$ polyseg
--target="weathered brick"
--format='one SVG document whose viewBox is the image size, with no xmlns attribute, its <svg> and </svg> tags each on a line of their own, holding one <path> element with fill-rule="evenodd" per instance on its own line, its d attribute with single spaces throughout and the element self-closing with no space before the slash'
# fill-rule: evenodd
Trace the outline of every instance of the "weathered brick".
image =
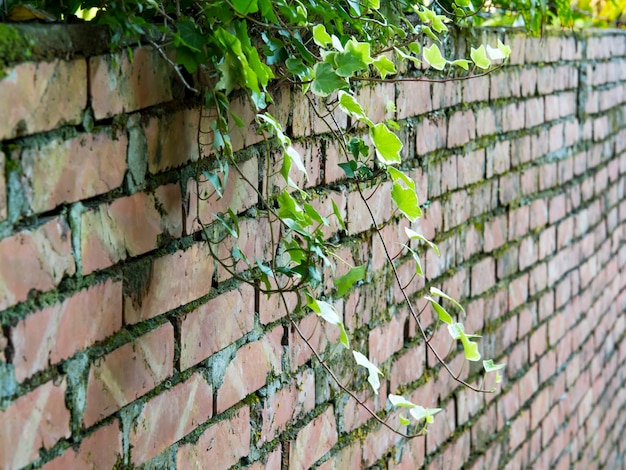
<svg viewBox="0 0 626 470">
<path fill-rule="evenodd" d="M 70 228 L 63 219 L 55 218 L 35 229 L 22 231 L 10 237 L 0 240 L 0 310 L 27 299 L 31 291 L 47 291 L 56 287 L 66 275 L 73 275 L 75 271 L 75 265 L 72 253 Z"/>
<path fill-rule="evenodd" d="M 315 407 L 315 378 L 312 370 L 308 369 L 296 375 L 290 385 L 284 387 L 269 395 L 264 401 L 262 413 L 262 427 L 259 440 L 259 444 L 271 441 L 280 433 L 286 429 L 287 425 L 295 419 L 306 413 L 310 412 Z"/>
<path fill-rule="evenodd" d="M 429 152 L 446 147 L 447 139 L 447 127 L 446 118 L 442 116 L 435 117 L 422 119 L 417 125 L 416 138 L 416 151 L 418 156 L 423 155 Z"/>
<path fill-rule="evenodd" d="M 240 409 L 229 419 L 219 421 L 208 428 L 200 437 L 197 442 L 183 445 L 178 449 L 176 457 L 176 468 L 180 470 L 211 468 L 228 468 L 234 465 L 243 457 L 247 456 L 250 451 L 251 428 L 250 423 L 250 410 L 247 406 Z"/>
<path fill-rule="evenodd" d="M 20 382 L 34 373 L 44 370 L 50 365 L 72 356 L 77 351 L 93 344 L 120 330 L 122 326 L 122 283 L 109 280 L 105 282 L 79 292 L 62 302 L 30 315 L 11 329 L 11 340 L 15 355 L 13 361 L 16 377 Z"/>
<path fill-rule="evenodd" d="M 147 123 L 144 128 L 147 147 L 148 171 L 153 174 L 172 168 L 178 167 L 189 162 L 198 160 L 201 153 L 206 153 L 213 142 L 203 137 L 207 134 L 202 134 L 199 141 L 200 112 L 196 109 L 186 109 L 175 113 L 152 117 Z M 208 128 L 208 124 L 202 122 L 204 132 L 204 127 Z M 198 148 L 200 142 L 203 149 Z"/>
<path fill-rule="evenodd" d="M 132 59 L 125 53 L 97 56 L 89 58 L 89 92 L 95 118 L 98 120 L 126 112 L 131 112 L 161 103 L 172 99 L 172 83 L 176 80 L 173 68 L 161 57 L 157 51 L 149 47 L 144 47 L 133 50 Z M 67 87 L 70 91 L 78 87 Z M 64 88 L 68 83 L 63 83 Z"/>
<path fill-rule="evenodd" d="M 6 75 L 0 81 L 0 100 L 6 112 L 0 125 L 0 139 L 7 139 L 50 130 L 65 124 L 80 124 L 87 102 L 87 68 L 84 58 L 71 61 L 31 62 L 22 63 L 7 71 Z"/>
<path fill-rule="evenodd" d="M 223 412 L 251 393 L 265 385 L 268 374 L 272 372 L 279 374 L 282 370 L 282 353 L 283 349 L 281 342 L 283 335 L 283 326 L 275 328 L 259 340 L 242 346 L 237 352 L 234 358 L 226 367 L 223 382 L 217 393 L 217 404 L 216 409 L 218 413 Z"/>
<path fill-rule="evenodd" d="M 490 288 L 495 284 L 495 278 L 496 272 L 494 259 L 487 258 L 472 266 L 471 271 L 471 291 L 472 295 L 478 295 Z"/>
<path fill-rule="evenodd" d="M 511 158 L 510 145 L 509 141 L 502 141 L 496 143 L 494 146 L 487 148 L 486 155 L 486 174 L 487 178 L 504 173 L 509 170 L 511 163 Z"/>
<path fill-rule="evenodd" d="M 0 412 L 3 430 L 0 434 L 0 467 L 10 469 L 24 467 L 39 457 L 39 448 L 49 449 L 61 438 L 66 438 L 70 436 L 70 413 L 65 405 L 65 394 L 67 386 L 64 379 L 60 383 L 48 382 L 40 386 L 33 391 L 19 398 L 4 411 Z"/>
<path fill-rule="evenodd" d="M 391 198 L 391 183 L 387 182 L 373 188 L 363 190 L 363 195 L 374 217 L 376 224 L 381 224 L 389 220 L 393 208 Z M 358 192 L 353 192 L 348 194 L 347 205 L 347 226 L 349 234 L 355 234 L 373 227 L 373 223 L 369 212 L 365 203 Z"/>
<path fill-rule="evenodd" d="M 85 134 L 66 140 L 52 140 L 43 144 L 25 148 L 21 153 L 20 160 L 22 171 L 22 182 L 27 203 L 33 212 L 38 213 L 53 209 L 62 203 L 73 202 L 98 195 L 119 187 L 122 183 L 126 169 L 126 150 L 128 143 L 125 135 L 113 135 L 109 129 L 95 134 Z"/>
<path fill-rule="evenodd" d="M 209 357 L 209 356 L 227 346 L 252 330 L 254 323 L 254 315 L 255 295 L 253 287 L 247 284 L 242 284 L 236 289 L 222 294 L 199 307 L 185 316 L 181 321 L 181 368 L 186 369 Z"/>
<path fill-rule="evenodd" d="M 62 456 L 50 462 L 42 467 L 43 470 L 63 470 L 71 468 L 114 468 L 117 462 L 121 461 L 123 453 L 122 438 L 122 433 L 119 428 L 119 424 L 118 420 L 113 420 L 113 422 L 97 430 L 92 434 L 83 439 L 77 450 L 68 449 Z"/>
<path fill-rule="evenodd" d="M 89 427 L 134 400 L 145 394 L 172 374 L 173 370 L 174 350 L 174 331 L 172 325 L 168 323 L 148 333 L 129 344 L 124 345 L 105 356 L 90 368 L 86 396 L 86 405 L 83 420 L 85 426 Z"/>
<path fill-rule="evenodd" d="M 448 132 L 447 147 L 450 148 L 456 147 L 467 143 L 475 138 L 476 134 L 476 121 L 473 111 L 459 111 L 450 116 L 448 123 Z"/>
<path fill-rule="evenodd" d="M 406 314 L 398 313 L 387 323 L 373 329 L 369 335 L 369 359 L 375 363 L 381 363 L 387 360 L 393 354 L 402 349 L 404 338 L 403 332 L 406 319 Z"/>
<path fill-rule="evenodd" d="M 258 162 L 256 157 L 238 164 L 243 176 L 231 165 L 230 171 L 222 197 L 216 192 L 214 187 L 207 179 L 198 180 L 191 178 L 187 181 L 186 233 L 192 233 L 201 229 L 202 225 L 207 225 L 215 221 L 215 214 L 226 213 L 229 209 L 237 214 L 255 205 L 258 200 L 257 189 L 259 177 L 258 170 Z"/>
<path fill-rule="evenodd" d="M 175 184 L 158 187 L 153 194 L 139 193 L 116 200 L 109 204 L 102 204 L 96 210 L 85 212 L 81 218 L 81 250 L 84 274 L 108 267 L 126 258 L 144 254 L 156 248 L 160 236 L 178 238 L 182 233 L 182 200 L 179 186 Z"/>
<path fill-rule="evenodd" d="M 508 227 L 508 223 L 506 215 L 499 215 L 485 223 L 484 232 L 484 248 L 485 252 L 490 252 L 502 246 L 507 241 Z"/>
<path fill-rule="evenodd" d="M 132 292 L 124 298 L 124 320 L 126 324 L 137 323 L 161 314 L 197 299 L 209 293 L 211 289 L 211 284 L 214 271 L 214 261 L 206 244 L 196 244 L 185 251 L 180 251 L 152 260 L 146 272 L 133 272 L 129 271 L 125 277 L 126 287 Z"/>
<path fill-rule="evenodd" d="M 337 442 L 338 437 L 333 407 L 331 406 L 323 413 L 311 421 L 299 431 L 295 439 L 290 445 L 289 462 L 289 468 L 298 469 L 307 469 L 328 451 Z"/>
<path fill-rule="evenodd" d="M 132 450 L 132 462 L 137 465 L 159 454 L 165 449 L 189 433 L 212 416 L 213 400 L 212 389 L 200 374 L 195 374 L 189 379 L 175 386 L 154 398 L 145 405 L 130 433 L 129 440 Z"/>
<path fill-rule="evenodd" d="M 485 167 L 486 161 L 484 149 L 480 149 L 467 154 L 459 155 L 456 159 L 457 167 L 455 173 L 457 175 L 459 188 L 461 187 L 479 182 L 485 178 Z"/>
</svg>

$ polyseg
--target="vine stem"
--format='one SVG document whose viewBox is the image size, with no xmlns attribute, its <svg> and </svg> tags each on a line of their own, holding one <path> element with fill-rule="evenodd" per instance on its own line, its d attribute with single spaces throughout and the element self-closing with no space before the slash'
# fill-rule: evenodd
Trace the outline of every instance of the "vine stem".
<svg viewBox="0 0 626 470">
<path fill-rule="evenodd" d="M 167 55 L 160 45 L 154 41 L 148 38 L 148 42 L 157 50 L 160 55 L 173 69 L 185 87 L 186 88 L 196 94 L 199 94 L 199 90 L 190 85 L 184 77 L 181 72 L 179 66 L 172 61 Z"/>
</svg>

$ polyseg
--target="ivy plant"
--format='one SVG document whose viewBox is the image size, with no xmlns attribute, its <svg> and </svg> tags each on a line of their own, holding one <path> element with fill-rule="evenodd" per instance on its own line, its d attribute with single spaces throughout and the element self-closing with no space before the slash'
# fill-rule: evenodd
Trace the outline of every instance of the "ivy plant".
<svg viewBox="0 0 626 470">
<path fill-rule="evenodd" d="M 231 102 L 244 96 L 255 113 L 258 132 L 263 135 L 267 154 L 279 159 L 275 166 L 268 157 L 263 180 L 264 193 L 257 190 L 255 182 L 248 182 L 260 197 L 255 216 L 268 219 L 272 245 L 267 257 L 250 259 L 236 243 L 241 235 L 239 215 L 230 210 L 217 216 L 215 225 L 202 227 L 217 260 L 233 277 L 257 286 L 265 294 L 279 298 L 289 312 L 288 318 L 304 342 L 311 345 L 298 327 L 297 318 L 308 313 L 338 329 L 339 345 L 357 368 L 355 374 L 365 376 L 374 393 L 379 394 L 382 370 L 355 346 L 335 304 L 367 276 L 365 266 L 350 266 L 345 275 L 334 277 L 332 291 L 323 290 L 323 274 L 342 261 L 325 230 L 332 226 L 347 230 L 339 208 L 332 202 L 332 213 L 321 213 L 312 203 L 313 196 L 300 181 L 307 181 L 307 170 L 282 121 L 270 113 L 269 105 L 277 99 L 274 90 L 281 86 L 293 86 L 309 100 L 343 157 L 341 167 L 348 183 L 362 198 L 403 298 L 426 345 L 449 374 L 460 383 L 478 392 L 489 391 L 461 379 L 433 346 L 413 297 L 409 296 L 380 230 L 383 226 L 373 217 L 364 189 L 382 181 L 390 181 L 390 196 L 396 206 L 392 217 L 415 222 L 423 215 L 415 183 L 403 168 L 407 157 L 394 120 L 375 122 L 359 101 L 358 89 L 365 84 L 404 80 L 427 80 L 433 75 L 450 80 L 463 79 L 487 73 L 507 59 L 511 49 L 501 42 L 473 45 L 468 57 L 449 57 L 446 46 L 451 27 L 472 22 L 481 9 L 470 0 L 456 0 L 446 3 L 358 0 L 263 0 L 161 1 L 157 0 L 89 1 L 73 0 L 62 2 L 39 2 L 33 6 L 59 18 L 88 17 L 111 28 L 113 41 L 119 48 L 139 43 L 152 44 L 177 71 L 178 76 L 204 109 L 215 109 L 210 126 L 213 136 L 214 169 L 203 174 L 218 196 L 223 196 L 233 170 L 246 180 L 233 150 L 230 135 L 233 121 L 237 126 L 247 125 L 232 111 Z M 480 356 L 476 334 L 464 330 L 464 306 L 443 291 L 431 286 L 425 298 L 439 324 L 445 324 L 451 340 L 457 342 L 467 361 L 481 363 L 485 374 L 495 374 L 498 383 L 502 365 Z M 417 435 L 429 425 L 440 409 L 428 409 L 392 392 L 387 398 L 390 406 L 409 411 L 396 423 L 388 423 L 372 412 L 372 417 L 405 437 Z M 426 277 L 419 258 L 427 248 L 439 255 L 439 248 L 421 233 L 407 228 L 404 253 L 415 265 L 415 276 Z M 324 369 L 336 380 L 341 389 L 366 406 L 348 386 L 342 384 L 316 349 L 312 350 Z M 348 129 L 334 124 L 335 113 L 344 113 L 352 124 Z M 227 238 L 234 242 L 225 257 L 217 247 Z M 288 308 L 287 295 L 295 296 L 295 308 Z M 9 18 L 15 2 L 8 1 Z"/>
</svg>

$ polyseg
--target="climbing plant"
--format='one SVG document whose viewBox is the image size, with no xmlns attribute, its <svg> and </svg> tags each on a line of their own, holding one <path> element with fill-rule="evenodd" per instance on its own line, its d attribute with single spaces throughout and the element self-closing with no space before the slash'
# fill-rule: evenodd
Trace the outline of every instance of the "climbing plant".
<svg viewBox="0 0 626 470">
<path fill-rule="evenodd" d="M 407 281 L 396 270 L 397 260 L 381 233 L 382 225 L 375 219 L 364 192 L 366 188 L 382 191 L 381 181 L 389 181 L 395 216 L 413 223 L 423 215 L 415 184 L 405 169 L 404 145 L 397 134 L 400 125 L 391 119 L 375 123 L 358 100 L 358 89 L 365 84 L 404 80 L 462 80 L 485 74 L 508 58 L 511 49 L 501 42 L 473 45 L 465 57 L 449 57 L 447 44 L 451 27 L 468 22 L 482 9 L 470 0 L 455 0 L 446 4 L 410 3 L 399 0 L 335 0 L 327 3 L 313 0 L 117 1 L 37 2 L 34 7 L 7 2 L 7 19 L 36 15 L 61 19 L 90 18 L 111 28 L 114 46 L 124 47 L 138 43 L 149 43 L 174 67 L 181 81 L 205 110 L 212 110 L 207 127 L 198 125 L 198 144 L 204 147 L 207 128 L 211 135 L 210 152 L 216 157 L 213 169 L 202 174 L 220 198 L 227 189 L 233 171 L 245 180 L 231 141 L 232 125 L 247 126 L 232 110 L 232 100 L 245 98 L 256 115 L 257 132 L 262 135 L 267 157 L 262 189 L 249 182 L 260 198 L 255 216 L 268 218 L 272 252 L 252 260 L 236 242 L 240 235 L 240 217 L 231 210 L 217 216 L 217 222 L 202 229 L 217 261 L 234 277 L 257 286 L 264 294 L 280 298 L 296 332 L 310 345 L 295 319 L 307 312 L 338 328 L 339 343 L 378 395 L 382 370 L 354 346 L 335 303 L 366 277 L 366 266 L 350 266 L 344 275 L 334 277 L 330 292 L 323 289 L 323 272 L 332 272 L 337 263 L 344 263 L 324 229 L 333 222 L 345 232 L 347 226 L 334 202 L 331 213 L 322 213 L 311 204 L 312 196 L 301 182 L 308 177 L 305 165 L 283 123 L 269 111 L 281 86 L 293 86 L 308 99 L 342 155 L 346 182 L 358 192 L 371 219 L 393 276 L 426 346 L 454 380 L 480 393 L 489 390 L 461 379 L 434 347 L 415 300 L 407 292 Z M 464 306 L 434 285 L 423 298 L 468 361 L 481 364 L 485 374 L 493 374 L 497 383 L 502 365 L 480 355 L 475 332 L 464 331 Z M 415 436 L 425 429 L 439 410 L 426 408 L 398 394 L 388 395 L 390 405 L 409 411 L 398 423 L 388 423 L 371 411 L 373 417 L 403 436 Z M 426 248 L 440 255 L 438 246 L 416 231 L 407 228 L 400 256 L 414 261 L 414 277 L 426 277 L 420 261 Z M 322 367 L 362 406 L 366 406 L 335 374 L 317 350 L 311 346 Z M 350 125 L 342 128 L 335 121 L 338 112 L 347 115 Z M 234 242 L 226 255 L 219 248 L 227 238 Z M 289 308 L 286 295 L 295 297 L 295 307 Z"/>
</svg>

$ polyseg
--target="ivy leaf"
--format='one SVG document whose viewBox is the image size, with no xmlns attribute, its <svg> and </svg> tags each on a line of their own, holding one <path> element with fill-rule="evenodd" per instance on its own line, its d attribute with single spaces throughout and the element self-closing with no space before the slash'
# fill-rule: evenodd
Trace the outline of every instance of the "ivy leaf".
<svg viewBox="0 0 626 470">
<path fill-rule="evenodd" d="M 416 406 L 418 406 L 408 400 L 406 400 L 403 396 L 392 394 L 388 394 L 388 398 L 392 405 L 398 407 L 402 407 L 411 408 Z"/>
<path fill-rule="evenodd" d="M 339 315 L 333 306 L 326 302 L 319 300 L 310 297 L 307 305 L 319 316 L 328 322 L 339 327 L 340 329 L 340 342 L 347 348 L 349 348 L 349 339 L 343 323 Z"/>
<path fill-rule="evenodd" d="M 422 28 L 422 32 L 424 33 L 434 41 L 438 41 L 439 39 L 435 33 L 434 33 L 430 27 L 426 26 Z"/>
<path fill-rule="evenodd" d="M 344 220 L 337 205 L 334 200 L 331 199 L 332 206 L 333 208 L 333 212 L 339 223 L 342 229 L 345 231 L 347 230 Z"/>
<path fill-rule="evenodd" d="M 429 409 L 416 405 L 415 407 L 410 409 L 409 412 L 417 422 L 425 419 L 426 423 L 428 424 L 432 423 L 434 419 L 434 415 L 438 413 L 443 409 L 437 408 Z"/>
<path fill-rule="evenodd" d="M 364 278 L 365 272 L 365 267 L 364 265 L 351 268 L 349 272 L 342 276 L 336 278 L 332 281 L 337 289 L 336 295 L 339 297 L 343 297 L 347 292 L 356 282 L 360 281 Z"/>
<path fill-rule="evenodd" d="M 304 173 L 304 175 L 308 181 L 308 173 L 304 165 L 301 157 L 299 153 L 289 144 L 285 149 L 284 153 L 285 157 L 290 159 L 292 163 L 294 163 L 297 169 Z"/>
<path fill-rule="evenodd" d="M 488 359 L 490 360 L 485 360 L 483 361 L 483 365 L 485 372 L 490 373 L 488 372 L 497 371 L 502 369 L 506 366 L 505 365 L 504 363 L 500 364 L 494 364 L 493 359 Z"/>
<path fill-rule="evenodd" d="M 348 82 L 342 78 L 335 72 L 330 64 L 323 62 L 319 62 L 314 65 L 313 72 L 314 78 L 311 84 L 311 91 L 318 96 L 325 97 L 338 90 L 344 90 L 349 88 Z"/>
<path fill-rule="evenodd" d="M 511 47 L 502 43 L 501 40 L 498 40 L 498 48 L 505 56 L 507 59 L 510 55 L 511 51 Z"/>
<path fill-rule="evenodd" d="M 359 120 L 365 122 L 369 127 L 373 126 L 372 121 L 368 118 L 360 104 L 356 100 L 353 96 L 341 90 L 340 90 L 338 94 L 340 108 L 347 114 L 353 117 L 355 117 Z"/>
<path fill-rule="evenodd" d="M 480 68 L 485 70 L 489 68 L 492 62 L 488 59 L 484 45 L 482 45 L 478 48 L 471 48 L 470 56 L 475 65 Z"/>
<path fill-rule="evenodd" d="M 417 195 L 415 191 L 415 184 L 407 175 L 393 167 L 388 167 L 387 169 L 394 182 L 391 192 L 392 198 L 400 210 L 411 222 L 415 222 L 422 214 L 419 204 Z"/>
<path fill-rule="evenodd" d="M 460 6 L 458 7 L 466 8 L 470 6 L 471 0 L 455 0 L 456 5 Z"/>
<path fill-rule="evenodd" d="M 371 55 L 369 43 L 358 42 L 351 38 L 346 44 L 344 50 L 338 53 L 335 57 L 336 73 L 341 76 L 346 77 L 352 77 L 356 72 L 367 69 L 369 64 L 373 62 Z"/>
<path fill-rule="evenodd" d="M 435 287 L 431 287 L 430 290 L 431 295 L 432 295 L 443 298 L 451 302 L 466 316 L 466 313 L 462 305 L 454 299 L 446 294 L 442 291 Z"/>
<path fill-rule="evenodd" d="M 402 150 L 403 145 L 399 138 L 392 132 L 388 128 L 384 123 L 380 123 L 369 129 L 370 130 L 369 134 L 376 149 L 376 153 L 379 160 L 386 165 L 397 164 L 401 163 L 400 151 Z"/>
<path fill-rule="evenodd" d="M 401 425 L 408 425 L 410 424 L 410 420 L 402 416 L 399 416 L 399 420 Z"/>
<path fill-rule="evenodd" d="M 458 59 L 450 62 L 451 64 L 462 68 L 465 70 L 469 70 L 469 67 L 470 61 L 465 59 Z"/>
<path fill-rule="evenodd" d="M 245 16 L 252 13 L 256 13 L 258 11 L 258 7 L 257 0 L 232 0 L 232 4 L 236 12 L 243 16 Z"/>
<path fill-rule="evenodd" d="M 439 33 L 447 32 L 448 30 L 447 26 L 444 23 L 444 19 L 445 21 L 446 17 L 442 15 L 438 15 L 433 19 L 432 24 L 432 26 L 435 31 Z"/>
<path fill-rule="evenodd" d="M 305 76 L 309 73 L 309 69 L 304 64 L 301 59 L 297 58 L 289 57 L 285 62 L 288 70 L 293 74 L 299 77 Z"/>
<path fill-rule="evenodd" d="M 463 346 L 465 358 L 470 361 L 478 361 L 482 358 L 478 350 L 478 345 L 474 342 L 469 339 L 468 335 L 465 334 L 463 325 L 459 323 L 448 324 L 448 328 L 451 335 L 455 340 L 460 340 Z"/>
<path fill-rule="evenodd" d="M 353 350 L 352 352 L 356 361 L 358 365 L 365 367 L 368 371 L 368 380 L 374 391 L 377 395 L 380 387 L 380 382 L 379 375 L 383 375 L 379 368 L 369 361 L 369 359 L 361 353 Z"/>
<path fill-rule="evenodd" d="M 405 227 L 405 232 L 409 238 L 410 239 L 416 239 L 421 241 L 425 243 L 434 250 L 438 257 L 439 255 L 440 257 L 440 252 L 437 245 L 433 243 L 425 237 L 422 235 L 410 229 Z"/>
<path fill-rule="evenodd" d="M 316 44 L 321 47 L 325 47 L 332 42 L 332 38 L 327 32 L 325 26 L 322 24 L 318 24 L 313 27 L 313 38 Z"/>
<path fill-rule="evenodd" d="M 429 47 L 424 47 L 423 50 L 424 58 L 430 66 L 438 70 L 443 70 L 447 62 L 444 57 L 443 57 L 439 48 L 436 44 L 433 44 Z"/>
<path fill-rule="evenodd" d="M 420 276 L 424 277 L 423 271 L 418 253 L 414 250 L 408 246 L 404 244 L 400 244 L 408 250 L 411 254 L 413 258 L 416 263 L 416 274 Z"/>
<path fill-rule="evenodd" d="M 425 296 L 424 299 L 430 301 L 431 305 L 437 314 L 439 319 L 443 322 L 449 325 L 453 324 L 453 320 L 449 313 L 439 304 L 436 300 L 429 296 Z"/>
<path fill-rule="evenodd" d="M 182 19 L 176 23 L 176 28 L 178 33 L 175 37 L 175 43 L 178 47 L 181 44 L 193 51 L 198 52 L 202 50 L 205 43 L 204 37 L 198 29 L 196 24 L 192 20 L 186 19 Z"/>
<path fill-rule="evenodd" d="M 501 60 L 506 59 L 507 56 L 505 55 L 503 51 L 496 47 L 495 48 L 489 45 L 486 45 L 486 54 L 489 59 L 493 61 Z"/>
<path fill-rule="evenodd" d="M 421 62 L 418 58 L 411 55 L 405 52 L 401 49 L 394 46 L 394 50 L 399 57 L 403 60 L 407 60 L 413 62 L 415 66 L 419 66 Z"/>
<path fill-rule="evenodd" d="M 382 78 L 385 79 L 387 75 L 392 75 L 396 74 L 395 64 L 384 55 L 381 55 L 374 59 L 373 64 Z"/>
</svg>

